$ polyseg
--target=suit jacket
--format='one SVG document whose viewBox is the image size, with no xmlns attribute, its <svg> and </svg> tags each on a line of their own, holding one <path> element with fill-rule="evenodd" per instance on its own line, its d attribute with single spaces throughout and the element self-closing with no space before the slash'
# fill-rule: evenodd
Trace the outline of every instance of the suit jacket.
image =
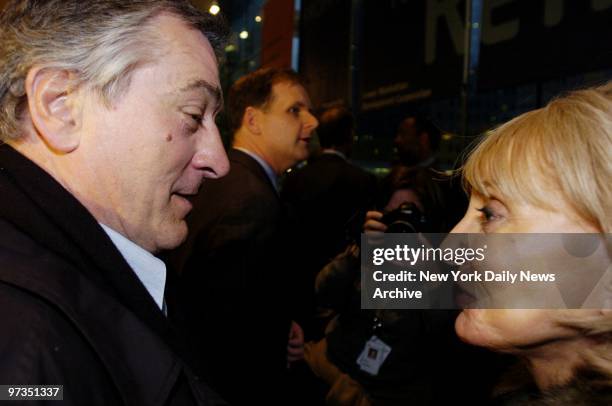
<svg viewBox="0 0 612 406">
<path fill-rule="evenodd" d="M 205 182 L 189 219 L 190 234 L 186 243 L 176 252 L 170 255 L 170 262 L 182 270 L 179 294 L 184 304 L 185 323 L 198 350 L 197 358 L 201 369 L 210 380 L 211 386 L 232 404 L 251 404 L 257 394 L 269 399 L 279 395 L 286 368 L 286 350 L 289 328 L 288 304 L 286 295 L 288 290 L 287 271 L 281 271 L 283 250 L 281 246 L 283 211 L 278 195 L 262 167 L 250 156 L 233 148 L 228 153 L 231 166 L 230 172 L 223 178 Z"/>
<path fill-rule="evenodd" d="M 179 355 L 184 347 L 176 333 L 111 241 L 85 207 L 43 170 L 8 146 L 0 147 L 0 213 L 0 319 L 3 325 L 0 335 L 0 384 L 64 384 L 64 405 L 202 405 L 223 404 L 192 372 Z"/>
</svg>

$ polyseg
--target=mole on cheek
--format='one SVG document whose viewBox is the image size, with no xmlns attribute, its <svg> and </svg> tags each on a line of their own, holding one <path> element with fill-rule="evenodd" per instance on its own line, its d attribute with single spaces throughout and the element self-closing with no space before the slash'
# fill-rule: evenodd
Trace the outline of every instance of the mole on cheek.
<svg viewBox="0 0 612 406">
<path fill-rule="evenodd" d="M 167 142 L 171 142 L 173 139 L 173 138 L 172 134 L 167 134 L 166 139 Z"/>
</svg>

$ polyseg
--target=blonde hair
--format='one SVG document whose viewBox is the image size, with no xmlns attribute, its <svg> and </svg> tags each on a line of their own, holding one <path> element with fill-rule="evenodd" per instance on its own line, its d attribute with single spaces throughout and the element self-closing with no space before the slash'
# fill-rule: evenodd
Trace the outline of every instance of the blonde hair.
<svg viewBox="0 0 612 406">
<path fill-rule="evenodd" d="M 489 197 L 491 186 L 509 201 L 516 200 L 547 209 L 553 209 L 551 194 L 559 193 L 580 218 L 603 232 L 612 231 L 612 126 L 612 81 L 604 86 L 575 91 L 554 100 L 543 108 L 525 113 L 489 132 L 472 152 L 462 171 L 467 189 Z"/>
<path fill-rule="evenodd" d="M 0 13 L 0 142 L 20 138 L 20 120 L 27 107 L 25 80 L 30 68 L 35 67 L 68 70 L 75 74 L 74 88 L 84 84 L 97 91 L 108 105 L 128 87 L 131 74 L 136 68 L 159 57 L 162 41 L 151 29 L 151 20 L 162 13 L 168 13 L 182 19 L 189 26 L 202 32 L 219 56 L 227 33 L 227 27 L 222 19 L 199 11 L 186 0 L 13 0 L 8 3 Z"/>
</svg>

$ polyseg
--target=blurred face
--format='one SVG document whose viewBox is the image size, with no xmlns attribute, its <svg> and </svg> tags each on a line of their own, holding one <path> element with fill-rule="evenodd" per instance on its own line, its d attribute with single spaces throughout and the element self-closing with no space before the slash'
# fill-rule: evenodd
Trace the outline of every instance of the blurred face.
<svg viewBox="0 0 612 406">
<path fill-rule="evenodd" d="M 190 29 L 179 18 L 163 15 L 151 23 L 161 38 L 160 47 L 161 57 L 155 62 L 145 65 L 134 72 L 128 90 L 116 100 L 111 108 L 106 108 L 94 95 L 88 99 L 83 109 L 83 137 L 79 150 L 80 156 L 85 158 L 81 164 L 96 180 L 89 179 L 80 186 L 76 194 L 97 219 L 151 252 L 176 247 L 186 238 L 187 228 L 184 219 L 192 208 L 190 200 L 197 192 L 205 178 L 217 178 L 227 173 L 229 165 L 214 119 L 222 103 L 216 58 L 208 41 L 200 32 Z"/>
<path fill-rule="evenodd" d="M 407 118 L 402 122 L 394 139 L 394 144 L 397 150 L 400 160 L 406 165 L 416 165 L 422 160 L 426 158 L 423 146 L 424 139 L 422 140 L 415 126 L 415 118 Z"/>
<path fill-rule="evenodd" d="M 318 125 L 318 120 L 310 113 L 311 103 L 305 89 L 300 85 L 289 82 L 280 82 L 273 85 L 272 92 L 272 97 L 266 108 L 261 110 L 261 146 L 266 160 L 277 173 L 281 173 L 297 163 L 308 158 L 309 151 L 308 147 L 313 132 Z"/>
<path fill-rule="evenodd" d="M 410 189 L 397 189 L 392 195 L 390 199 L 385 208 L 386 212 L 392 211 L 400 207 L 404 203 L 414 203 L 422 212 L 424 209 L 421 202 L 417 194 L 414 190 Z"/>
<path fill-rule="evenodd" d="M 569 315 L 575 315 L 577 311 L 587 317 L 590 313 L 597 314 L 594 310 L 499 309 L 467 309 L 460 314 L 455 325 L 458 335 L 467 342 L 500 351 L 517 352 L 524 348 L 531 347 L 564 337 L 574 336 L 576 332 L 570 329 L 559 326 L 557 322 Z M 572 215 L 571 209 L 560 202 L 557 210 L 552 211 L 529 205 L 510 202 L 500 197 L 487 197 L 473 192 L 465 217 L 453 228 L 452 233 L 597 233 L 596 228 L 585 224 Z M 551 195 L 554 201 L 562 201 Z M 492 196 L 496 196 L 495 191 L 491 189 Z"/>
</svg>

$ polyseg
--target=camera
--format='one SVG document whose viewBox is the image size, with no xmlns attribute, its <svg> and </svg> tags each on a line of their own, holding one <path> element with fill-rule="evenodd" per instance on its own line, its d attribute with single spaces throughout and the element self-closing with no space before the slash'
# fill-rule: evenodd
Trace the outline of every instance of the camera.
<svg viewBox="0 0 612 406">
<path fill-rule="evenodd" d="M 396 209 L 385 214 L 384 215 L 381 220 L 387 227 L 387 233 L 416 233 L 425 231 L 427 228 L 427 220 L 425 216 L 413 202 L 404 202 Z"/>
</svg>

